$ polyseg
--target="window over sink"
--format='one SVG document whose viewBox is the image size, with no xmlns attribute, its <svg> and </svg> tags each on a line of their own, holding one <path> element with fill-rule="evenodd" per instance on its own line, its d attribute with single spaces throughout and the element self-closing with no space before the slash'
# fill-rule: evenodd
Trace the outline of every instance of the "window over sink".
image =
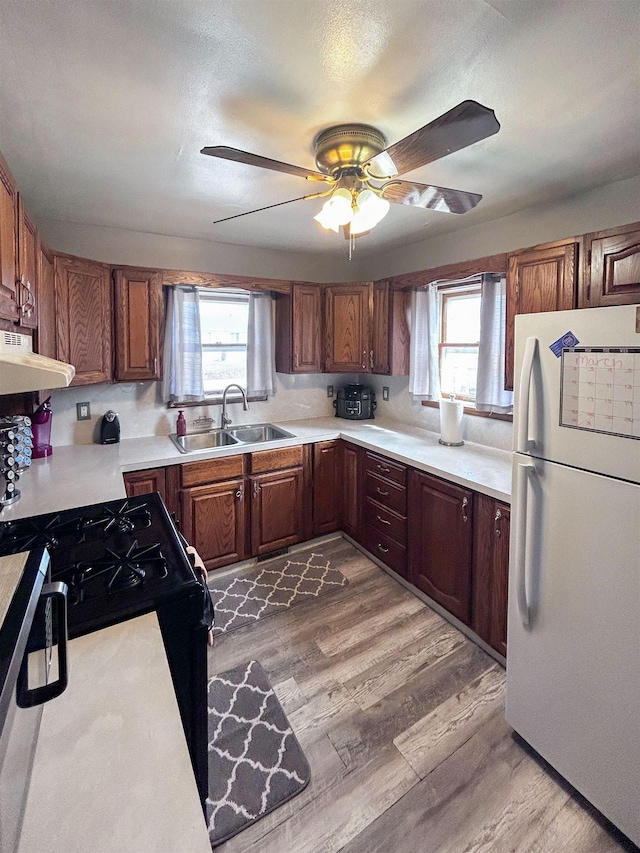
<svg viewBox="0 0 640 853">
<path fill-rule="evenodd" d="M 221 396 L 225 387 L 231 383 L 237 383 L 246 389 L 247 383 L 247 350 L 249 294 L 245 292 L 201 289 L 199 293 L 199 307 L 201 331 L 203 387 L 206 398 Z"/>
</svg>

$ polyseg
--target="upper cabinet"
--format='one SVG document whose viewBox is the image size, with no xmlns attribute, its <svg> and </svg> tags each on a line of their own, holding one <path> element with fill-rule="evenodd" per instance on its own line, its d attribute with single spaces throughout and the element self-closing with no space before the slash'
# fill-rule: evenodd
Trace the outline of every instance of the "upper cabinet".
<svg viewBox="0 0 640 853">
<path fill-rule="evenodd" d="M 68 255 L 56 254 L 54 259 L 57 332 L 57 357 L 75 366 L 76 374 L 71 384 L 76 386 L 112 381 L 112 297 L 109 265 Z"/>
<path fill-rule="evenodd" d="M 640 222 L 631 225 L 585 235 L 583 239 L 583 262 L 578 301 L 578 307 L 582 308 L 640 303 Z"/>
<path fill-rule="evenodd" d="M 40 244 L 38 230 L 25 208 L 22 198 L 18 197 L 18 252 L 17 293 L 19 317 L 19 324 L 25 328 L 36 329 L 38 324 L 37 300 L 38 282 L 38 258 L 40 250 Z"/>
<path fill-rule="evenodd" d="M 46 245 L 40 242 L 38 249 L 38 325 L 34 343 L 34 350 L 42 355 L 53 358 L 57 356 L 56 345 L 56 319 L 54 273 L 54 263 L 53 254 Z"/>
<path fill-rule="evenodd" d="M 323 289 L 320 285 L 299 283 L 293 283 L 290 293 L 276 295 L 276 372 L 289 374 L 319 373 L 323 370 L 322 349 L 322 309 Z"/>
<path fill-rule="evenodd" d="M 372 282 L 343 285 L 328 285 L 325 290 L 325 371 L 329 373 L 338 372 L 360 373 L 371 372 L 373 363 L 373 351 L 371 345 L 371 322 Z"/>
<path fill-rule="evenodd" d="M 410 291 L 393 290 L 389 280 L 374 281 L 373 288 L 372 345 L 373 356 L 371 373 L 389 375 L 409 375 L 409 355 L 410 335 L 408 319 L 408 302 L 410 298 Z"/>
<path fill-rule="evenodd" d="M 513 389 L 514 349 L 514 319 L 517 314 L 567 310 L 575 307 L 578 243 L 574 240 L 565 240 L 511 253 L 508 257 L 507 282 L 507 312 L 506 323 L 507 329 L 505 371 L 505 389 Z"/>
<path fill-rule="evenodd" d="M 127 267 L 121 267 L 113 269 L 115 316 L 115 379 L 120 381 L 158 380 L 161 376 L 161 354 L 160 349 L 162 314 L 162 277 L 160 271 Z"/>
<path fill-rule="evenodd" d="M 16 289 L 17 279 L 17 253 L 18 239 L 17 234 L 18 212 L 18 195 L 17 188 L 9 171 L 4 161 L 0 155 L 0 318 L 14 322 L 18 320 L 18 305 Z"/>
</svg>

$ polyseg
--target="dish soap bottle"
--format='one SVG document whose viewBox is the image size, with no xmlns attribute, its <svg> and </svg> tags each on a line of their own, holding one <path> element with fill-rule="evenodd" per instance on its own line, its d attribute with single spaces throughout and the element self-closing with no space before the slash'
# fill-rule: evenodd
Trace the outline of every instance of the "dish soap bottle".
<svg viewBox="0 0 640 853">
<path fill-rule="evenodd" d="M 186 435 L 187 429 L 186 420 L 183 413 L 183 410 L 179 410 L 176 427 L 176 432 L 178 437 Z"/>
</svg>

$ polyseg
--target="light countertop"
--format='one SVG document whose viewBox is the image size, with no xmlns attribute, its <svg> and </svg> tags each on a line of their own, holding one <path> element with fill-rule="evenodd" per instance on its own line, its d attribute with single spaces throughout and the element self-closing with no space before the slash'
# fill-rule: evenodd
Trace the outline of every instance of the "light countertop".
<svg viewBox="0 0 640 853">
<path fill-rule="evenodd" d="M 212 458 L 342 438 L 411 466 L 504 501 L 510 502 L 511 472 L 511 453 L 469 442 L 462 447 L 446 447 L 439 444 L 437 433 L 391 421 L 353 421 L 331 417 L 291 421 L 279 421 L 275 424 L 293 434 L 293 438 L 273 442 L 228 446 L 185 454 L 179 452 L 167 435 L 127 439 L 115 445 L 75 445 L 55 447 L 52 457 L 35 460 L 19 481 L 21 499 L 1 512 L 0 522 L 125 497 L 122 473 Z"/>
<path fill-rule="evenodd" d="M 45 705 L 18 852 L 52 851 L 63 853 L 212 853 L 203 817 L 157 617 L 152 613 L 70 641 L 69 646 L 69 685 L 63 694 Z"/>
</svg>

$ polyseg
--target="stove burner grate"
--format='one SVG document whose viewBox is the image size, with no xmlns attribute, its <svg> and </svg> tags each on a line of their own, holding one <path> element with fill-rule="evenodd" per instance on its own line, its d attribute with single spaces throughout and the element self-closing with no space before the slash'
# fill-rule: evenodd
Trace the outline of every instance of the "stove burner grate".
<svg viewBox="0 0 640 853">
<path fill-rule="evenodd" d="M 70 604 L 74 605 L 84 601 L 88 598 L 96 598 L 145 585 L 145 581 L 160 580 L 166 577 L 168 573 L 166 561 L 160 549 L 160 543 L 155 543 L 139 547 L 136 539 L 125 552 L 119 553 L 105 547 L 105 555 L 96 559 L 79 562 L 70 571 L 56 575 L 58 579 L 67 580 L 70 594 Z"/>
<path fill-rule="evenodd" d="M 146 503 L 132 505 L 127 499 L 123 504 L 113 507 L 105 505 L 96 509 L 98 514 L 92 517 L 82 518 L 79 523 L 80 542 L 84 542 L 94 532 L 104 536 L 111 533 L 127 533 L 146 528 L 151 526 L 151 515 Z"/>
<path fill-rule="evenodd" d="M 37 517 L 25 519 L 18 522 L 8 522 L 0 537 L 3 553 L 16 553 L 34 548 L 38 546 L 46 546 L 50 551 L 59 547 L 61 538 L 78 533 L 78 521 L 74 519 L 61 520 L 61 514 L 43 519 Z"/>
</svg>

